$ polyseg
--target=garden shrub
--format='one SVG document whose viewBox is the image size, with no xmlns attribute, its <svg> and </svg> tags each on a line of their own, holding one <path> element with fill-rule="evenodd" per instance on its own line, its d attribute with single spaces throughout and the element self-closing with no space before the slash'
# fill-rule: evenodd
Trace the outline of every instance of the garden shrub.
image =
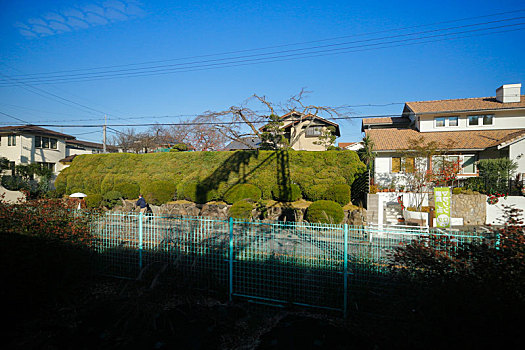
<svg viewBox="0 0 525 350">
<path fill-rule="evenodd" d="M 117 191 L 113 190 L 108 192 L 107 192 L 102 195 L 102 200 L 101 204 L 106 207 L 110 209 L 111 209 L 121 202 L 120 199 L 122 198 L 122 194 Z"/>
<path fill-rule="evenodd" d="M 260 189 L 256 186 L 251 184 L 237 184 L 225 193 L 223 200 L 229 204 L 232 204 L 241 200 L 246 199 L 250 199 L 254 201 L 258 201 L 261 197 L 262 193 Z"/>
<path fill-rule="evenodd" d="M 327 200 L 320 200 L 315 202 L 314 202 L 308 207 L 305 215 L 305 219 L 309 222 L 314 223 L 323 223 L 338 224 L 342 222 L 344 217 L 344 212 L 340 204 L 333 201 Z"/>
<path fill-rule="evenodd" d="M 325 199 L 334 201 L 338 203 L 342 206 L 344 206 L 350 202 L 351 198 L 351 190 L 349 185 L 343 184 L 336 184 L 334 185 L 330 185 L 325 193 Z"/>
<path fill-rule="evenodd" d="M 86 207 L 89 208 L 97 208 L 101 206 L 103 198 L 101 194 L 96 193 L 94 194 L 88 194 L 85 198 Z"/>
<path fill-rule="evenodd" d="M 365 166 L 353 151 L 344 152 L 336 151 L 317 152 L 299 151 L 276 151 L 253 151 L 221 152 L 165 152 L 141 154 L 129 154 L 121 153 L 82 155 L 76 157 L 71 166 L 60 172 L 55 184 L 60 193 L 80 191 L 86 193 L 106 193 L 122 182 L 136 182 L 142 191 L 150 187 L 151 182 L 166 181 L 176 186 L 185 188 L 185 191 L 177 191 L 177 197 L 202 202 L 223 198 L 230 187 L 237 183 L 245 183 L 257 186 L 262 192 L 262 198 L 267 199 L 276 198 L 287 201 L 297 199 L 300 195 L 296 185 L 291 185 L 291 195 L 283 195 L 273 189 L 279 183 L 293 183 L 304 189 L 317 184 L 332 184 L 337 183 L 351 185 L 360 173 L 365 172 Z M 196 182 L 192 190 L 185 183 Z"/>
<path fill-rule="evenodd" d="M 160 205 L 168 202 L 173 200 L 176 191 L 176 187 L 175 183 L 167 181 L 152 181 L 141 186 L 141 192 L 147 203 L 154 205 Z"/>
<path fill-rule="evenodd" d="M 133 182 L 120 182 L 114 186 L 114 189 L 122 194 L 122 197 L 126 199 L 133 199 L 138 198 L 138 197 L 140 193 L 140 189 L 138 184 Z"/>
<path fill-rule="evenodd" d="M 245 200 L 241 200 L 236 202 L 230 207 L 229 212 L 230 217 L 240 219 L 251 219 L 252 215 L 252 211 L 254 208 L 254 204 L 249 201 Z"/>
<path fill-rule="evenodd" d="M 304 192 L 305 198 L 306 199 L 313 202 L 316 201 L 326 199 L 325 195 L 330 185 L 326 184 L 316 184 L 318 185 L 313 185 L 305 188 Z"/>
<path fill-rule="evenodd" d="M 275 184 L 272 188 L 272 196 L 275 200 L 283 202 L 292 202 L 297 200 L 301 198 L 301 189 L 297 184 L 291 183 L 291 184 L 283 186 Z"/>
</svg>

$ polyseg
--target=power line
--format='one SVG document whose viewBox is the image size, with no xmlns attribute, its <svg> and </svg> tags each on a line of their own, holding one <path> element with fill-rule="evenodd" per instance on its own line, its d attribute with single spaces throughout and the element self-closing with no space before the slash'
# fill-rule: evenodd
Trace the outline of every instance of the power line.
<svg viewBox="0 0 525 350">
<path fill-rule="evenodd" d="M 0 111 L 0 114 L 2 114 L 9 117 L 22 122 L 26 124 L 28 123 L 28 122 L 21 119 L 13 116 L 11 115 Z"/>
<path fill-rule="evenodd" d="M 302 42 L 268 46 L 259 48 L 239 50 L 218 53 L 193 56 L 162 60 L 158 60 L 136 63 L 96 67 L 81 69 L 63 70 L 44 73 L 35 73 L 18 75 L 15 77 L 26 77 L 38 75 L 43 75 L 78 72 L 85 71 L 125 67 L 161 63 L 208 57 L 219 56 L 248 52 L 252 52 L 278 48 L 285 47 L 302 45 L 344 39 L 354 37 L 364 36 L 401 31 L 409 29 L 420 28 L 444 24 L 453 23 L 483 18 L 500 16 L 515 13 L 524 12 L 525 9 L 517 9 L 517 10 L 502 12 L 479 16 L 469 17 L 453 20 L 437 22 L 429 24 L 409 26 L 366 33 L 349 35 Z"/>
<path fill-rule="evenodd" d="M 453 40 L 461 38 L 500 33 L 525 29 L 525 28 L 519 28 L 512 30 L 498 31 L 494 31 L 487 33 L 479 33 L 478 32 L 524 25 L 525 22 L 490 27 L 486 28 L 474 29 L 450 33 L 446 33 L 424 36 L 417 38 L 408 38 L 397 40 L 344 47 L 324 49 L 329 46 L 347 45 L 350 43 L 342 43 L 322 46 L 323 49 L 309 52 L 282 54 L 284 51 L 249 56 L 254 57 L 264 55 L 269 57 L 263 57 L 247 59 L 241 59 L 248 56 L 242 56 L 224 59 L 212 60 L 179 64 L 135 69 L 140 71 L 123 70 L 80 74 L 67 76 L 42 78 L 27 78 L 26 81 L 38 83 L 79 82 L 124 77 L 135 77 L 166 74 L 199 70 L 221 68 L 243 65 L 281 61 L 312 57 L 316 57 L 344 53 L 418 44 L 448 40 Z M 288 52 L 293 52 L 299 50 L 310 50 L 319 48 L 318 46 L 306 49 L 300 49 L 285 51 Z M 452 28 L 444 28 L 425 32 L 433 32 L 438 31 L 449 30 Z M 478 33 L 477 35 L 472 35 L 452 37 L 468 33 Z M 383 40 L 383 38 L 366 39 L 365 41 L 378 40 Z M 200 64 L 208 62 L 216 62 L 219 61 L 226 61 L 219 63 Z M 0 86 L 9 86 L 9 83 L 0 83 Z M 525 17 L 517 17 L 509 20 L 521 19 Z M 489 24 L 498 21 L 484 22 Z M 402 37 L 407 35 L 399 35 L 394 37 Z M 433 40 L 420 41 L 424 39 L 431 39 Z M 366 47 L 369 49 L 357 50 Z M 473 24 L 466 26 L 480 25 L 478 24 Z M 386 46 L 388 44 L 398 44 Z M 418 33 L 406 34 L 413 35 Z M 446 37 L 441 39 L 435 38 Z"/>
</svg>

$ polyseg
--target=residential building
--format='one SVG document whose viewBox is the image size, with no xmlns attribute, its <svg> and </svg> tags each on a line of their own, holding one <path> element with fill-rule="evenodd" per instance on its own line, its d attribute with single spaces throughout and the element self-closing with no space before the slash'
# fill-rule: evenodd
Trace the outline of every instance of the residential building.
<svg viewBox="0 0 525 350">
<path fill-rule="evenodd" d="M 247 150 L 260 148 L 261 142 L 261 141 L 258 137 L 254 136 L 250 137 L 244 137 L 239 140 L 235 140 L 229 143 L 224 149 L 226 151 Z"/>
<path fill-rule="evenodd" d="M 318 116 L 310 115 L 305 116 L 297 112 L 293 111 L 282 116 L 280 119 L 284 124 L 281 128 L 284 132 L 285 137 L 291 145 L 291 148 L 295 150 L 318 151 L 325 151 L 327 147 L 322 137 L 327 133 L 331 134 L 336 137 L 340 137 L 340 130 L 338 124 L 324 118 Z"/>
<path fill-rule="evenodd" d="M 518 163 L 518 173 L 525 173 L 525 96 L 521 94 L 521 84 L 506 84 L 496 90 L 496 96 L 488 97 L 412 102 L 405 103 L 402 116 L 391 118 L 366 118 L 362 120 L 362 130 L 374 143 L 374 151 L 378 153 L 375 162 L 375 180 L 378 185 L 388 185 L 392 183 L 403 184 L 406 179 L 403 172 L 411 167 L 402 165 L 415 165 L 416 160 L 407 154 L 414 148 L 414 141 L 420 139 L 424 145 L 433 142 L 439 145 L 439 149 L 445 152 L 447 159 L 459 163 L 460 169 L 459 179 L 478 175 L 477 161 L 482 159 L 506 157 Z M 444 159 L 437 157 L 433 159 L 421 159 L 417 161 L 420 166 L 430 169 Z"/>
<path fill-rule="evenodd" d="M 101 153 L 104 145 L 85 141 L 76 140 L 76 137 L 44 128 L 32 125 L 24 125 L 22 126 L 10 126 L 0 127 L 0 157 L 4 157 L 9 160 L 11 170 L 14 170 L 15 165 L 37 163 L 42 165 L 51 169 L 56 176 L 65 166 L 60 161 L 72 155 Z"/>
<path fill-rule="evenodd" d="M 362 142 L 340 142 L 339 144 L 338 142 L 338 147 L 345 150 L 349 150 L 356 151 L 362 148 L 363 148 L 363 146 Z"/>
</svg>

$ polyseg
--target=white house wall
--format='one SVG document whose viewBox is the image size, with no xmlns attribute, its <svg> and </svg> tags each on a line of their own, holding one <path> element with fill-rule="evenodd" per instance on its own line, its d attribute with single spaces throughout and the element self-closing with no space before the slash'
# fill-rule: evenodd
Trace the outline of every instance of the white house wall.
<svg viewBox="0 0 525 350">
<path fill-rule="evenodd" d="M 517 173 L 525 173 L 525 139 L 522 139 L 522 140 L 512 144 L 509 147 L 509 159 L 515 161 L 518 165 Z"/>
<path fill-rule="evenodd" d="M 490 205 L 486 204 L 486 224 L 496 225 L 500 225 L 504 224 L 504 206 L 512 206 L 515 208 L 525 210 L 525 196 L 510 196 L 506 198 L 499 198 L 498 204 Z M 522 212 L 522 219 L 525 219 L 525 212 Z"/>
<path fill-rule="evenodd" d="M 450 131 L 465 131 L 484 130 L 507 129 L 521 129 L 525 128 L 525 111 L 501 111 L 493 112 L 489 111 L 485 112 L 479 111 L 478 112 L 466 113 L 448 113 L 444 114 L 422 115 L 419 116 L 419 123 L 417 123 L 420 132 Z M 488 125 L 468 126 L 468 116 L 477 115 L 485 115 L 494 114 L 493 125 Z M 446 127 L 435 127 L 435 117 L 447 117 L 449 116 L 458 116 L 458 126 L 448 126 L 448 120 L 446 120 Z"/>
</svg>

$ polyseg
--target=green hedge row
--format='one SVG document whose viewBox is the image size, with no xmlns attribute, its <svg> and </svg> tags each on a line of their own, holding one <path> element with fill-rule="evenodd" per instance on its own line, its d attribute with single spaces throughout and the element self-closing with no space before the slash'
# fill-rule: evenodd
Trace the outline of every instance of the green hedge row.
<svg viewBox="0 0 525 350">
<path fill-rule="evenodd" d="M 235 152 L 172 152 L 144 154 L 119 153 L 113 154 L 81 155 L 76 157 L 71 166 L 63 170 L 55 181 L 56 192 L 63 194 L 82 192 L 89 194 L 104 194 L 111 191 L 119 191 L 124 198 L 135 199 L 141 192 L 150 204 L 161 204 L 178 198 L 200 203 L 216 200 L 226 200 L 233 203 L 245 197 L 256 201 L 260 196 L 264 199 L 274 199 L 282 201 L 293 201 L 302 197 L 310 199 L 314 197 L 312 188 L 325 188 L 319 198 L 335 200 L 343 205 L 348 191 L 336 191 L 333 198 L 327 195 L 328 189 L 340 188 L 335 185 L 350 186 L 358 175 L 366 170 L 354 151 L 334 151 L 318 152 L 296 151 L 239 151 Z M 253 186 L 235 187 L 239 184 L 249 184 Z M 343 192 L 343 199 L 338 199 Z"/>
</svg>

